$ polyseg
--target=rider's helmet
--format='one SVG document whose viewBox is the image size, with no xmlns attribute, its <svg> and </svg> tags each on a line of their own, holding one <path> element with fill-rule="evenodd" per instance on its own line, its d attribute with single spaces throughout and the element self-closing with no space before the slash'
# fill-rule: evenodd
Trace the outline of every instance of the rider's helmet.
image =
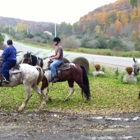
<svg viewBox="0 0 140 140">
<path fill-rule="evenodd" d="M 53 41 L 58 43 L 62 40 L 58 37 L 56 37 L 53 39 Z"/>
</svg>

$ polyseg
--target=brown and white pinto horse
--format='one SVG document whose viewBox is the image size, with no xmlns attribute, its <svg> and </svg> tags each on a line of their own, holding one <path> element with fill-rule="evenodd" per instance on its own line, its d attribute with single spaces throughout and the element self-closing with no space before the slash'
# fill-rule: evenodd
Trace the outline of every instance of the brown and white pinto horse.
<svg viewBox="0 0 140 140">
<path fill-rule="evenodd" d="M 74 82 L 76 82 L 82 90 L 82 95 L 84 94 L 86 98 L 86 100 L 87 102 L 90 98 L 90 90 L 88 77 L 85 69 L 84 66 L 80 66 L 73 63 L 69 63 L 69 69 L 65 70 L 63 70 L 60 72 L 58 72 L 58 76 L 59 80 L 58 82 L 68 81 L 68 84 L 70 88 L 70 92 L 68 96 L 64 99 L 64 101 L 68 100 L 73 93 L 74 91 Z M 49 99 L 48 92 L 49 82 L 51 82 L 51 72 L 49 68 L 47 67 L 45 68 L 43 67 L 45 74 L 44 72 L 44 77 L 42 83 L 41 90 L 43 91 L 46 87 L 47 89 L 46 94 L 46 98 Z M 27 63 L 31 65 L 33 65 L 33 63 L 34 63 L 32 58 L 37 56 L 33 55 L 30 54 L 32 53 L 27 53 L 25 54 L 24 55 L 24 59 L 23 57 L 22 63 Z M 40 63 L 36 62 L 36 66 L 37 65 Z"/>
<path fill-rule="evenodd" d="M 44 74 L 42 69 L 40 68 L 42 67 L 37 66 L 33 66 L 26 64 L 20 64 L 19 66 L 18 64 L 18 69 L 13 69 L 15 70 L 11 69 L 10 72 L 10 83 L 8 84 L 2 82 L 2 75 L 0 72 L 0 86 L 3 87 L 13 87 L 23 84 L 25 88 L 26 92 L 26 98 L 22 104 L 18 109 L 18 111 L 23 111 L 26 106 L 28 102 L 32 95 L 31 90 L 31 88 L 38 94 L 41 100 L 41 104 L 39 108 L 40 109 L 42 109 L 46 104 L 46 97 L 45 99 L 44 95 L 38 87 L 38 83 L 41 81 L 42 81 Z"/>
</svg>

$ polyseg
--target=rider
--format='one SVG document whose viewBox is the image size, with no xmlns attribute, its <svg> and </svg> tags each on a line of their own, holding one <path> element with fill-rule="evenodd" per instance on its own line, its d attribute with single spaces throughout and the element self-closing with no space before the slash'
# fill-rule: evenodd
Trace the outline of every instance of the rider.
<svg viewBox="0 0 140 140">
<path fill-rule="evenodd" d="M 9 70 L 16 65 L 17 60 L 16 55 L 16 49 L 13 45 L 13 44 L 12 40 L 7 40 L 7 45 L 8 45 L 4 50 L 1 56 L 0 56 L 2 59 L 2 73 L 4 77 L 4 78 L 3 82 L 7 84 L 9 84 Z"/>
<path fill-rule="evenodd" d="M 56 70 L 56 66 L 57 68 L 63 61 L 63 50 L 61 45 L 60 44 L 61 39 L 58 37 L 56 37 L 52 40 L 54 41 L 55 49 L 55 55 L 53 55 L 49 57 L 50 60 L 54 60 L 53 61 L 50 65 L 51 72 L 52 78 L 52 82 L 54 83 L 58 81 L 59 80 L 57 76 Z"/>
</svg>

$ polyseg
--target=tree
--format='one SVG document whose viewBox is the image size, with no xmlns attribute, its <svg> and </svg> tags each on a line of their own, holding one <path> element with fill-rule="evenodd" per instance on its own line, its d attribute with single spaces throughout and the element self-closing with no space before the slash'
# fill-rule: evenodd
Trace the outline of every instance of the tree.
<svg viewBox="0 0 140 140">
<path fill-rule="evenodd" d="M 81 46 L 81 44 L 80 40 L 75 38 L 75 36 L 71 36 L 62 40 L 62 45 L 66 48 L 77 48 Z"/>
<path fill-rule="evenodd" d="M 116 27 L 116 29 L 117 31 L 120 36 L 122 35 L 123 27 L 122 22 L 118 20 L 117 20 L 115 25 Z"/>
<path fill-rule="evenodd" d="M 0 50 L 4 50 L 5 49 L 5 45 L 3 44 L 4 40 L 4 36 L 0 33 Z"/>
<path fill-rule="evenodd" d="M 107 47 L 107 41 L 105 37 L 101 36 L 97 38 L 97 43 L 95 45 L 96 48 L 101 49 L 106 49 Z"/>
<path fill-rule="evenodd" d="M 123 47 L 122 42 L 120 39 L 114 38 L 115 39 L 111 39 L 108 43 L 107 45 L 109 49 L 118 48 L 122 49 L 122 45 Z"/>
<path fill-rule="evenodd" d="M 0 35 L 0 45 L 3 45 L 4 39 L 4 37 L 1 33 Z"/>
<path fill-rule="evenodd" d="M 20 31 L 26 30 L 27 32 L 28 25 L 27 24 L 19 23 L 16 25 L 16 28 L 17 32 L 22 32 Z"/>
<path fill-rule="evenodd" d="M 137 7 L 137 0 L 130 0 L 130 5 L 131 3 L 132 7 Z"/>
</svg>

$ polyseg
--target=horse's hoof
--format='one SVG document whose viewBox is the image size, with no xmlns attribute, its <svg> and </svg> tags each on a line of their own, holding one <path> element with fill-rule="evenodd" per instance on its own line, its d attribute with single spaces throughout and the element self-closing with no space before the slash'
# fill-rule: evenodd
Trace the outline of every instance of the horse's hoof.
<svg viewBox="0 0 140 140">
<path fill-rule="evenodd" d="M 69 100 L 70 99 L 64 99 L 63 102 L 65 102 Z"/>
<path fill-rule="evenodd" d="M 33 111 L 36 113 L 37 113 L 41 110 L 39 109 L 34 109 Z"/>
<path fill-rule="evenodd" d="M 52 101 L 52 99 L 50 97 L 46 99 L 47 102 Z"/>
<path fill-rule="evenodd" d="M 45 108 L 46 104 L 46 102 L 42 102 L 42 103 L 39 108 L 39 110 L 41 110 Z"/>
<path fill-rule="evenodd" d="M 23 108 L 21 108 L 19 107 L 17 111 L 20 113 L 21 112 L 23 112 Z"/>
<path fill-rule="evenodd" d="M 86 103 L 88 103 L 87 99 L 85 102 Z"/>
</svg>

